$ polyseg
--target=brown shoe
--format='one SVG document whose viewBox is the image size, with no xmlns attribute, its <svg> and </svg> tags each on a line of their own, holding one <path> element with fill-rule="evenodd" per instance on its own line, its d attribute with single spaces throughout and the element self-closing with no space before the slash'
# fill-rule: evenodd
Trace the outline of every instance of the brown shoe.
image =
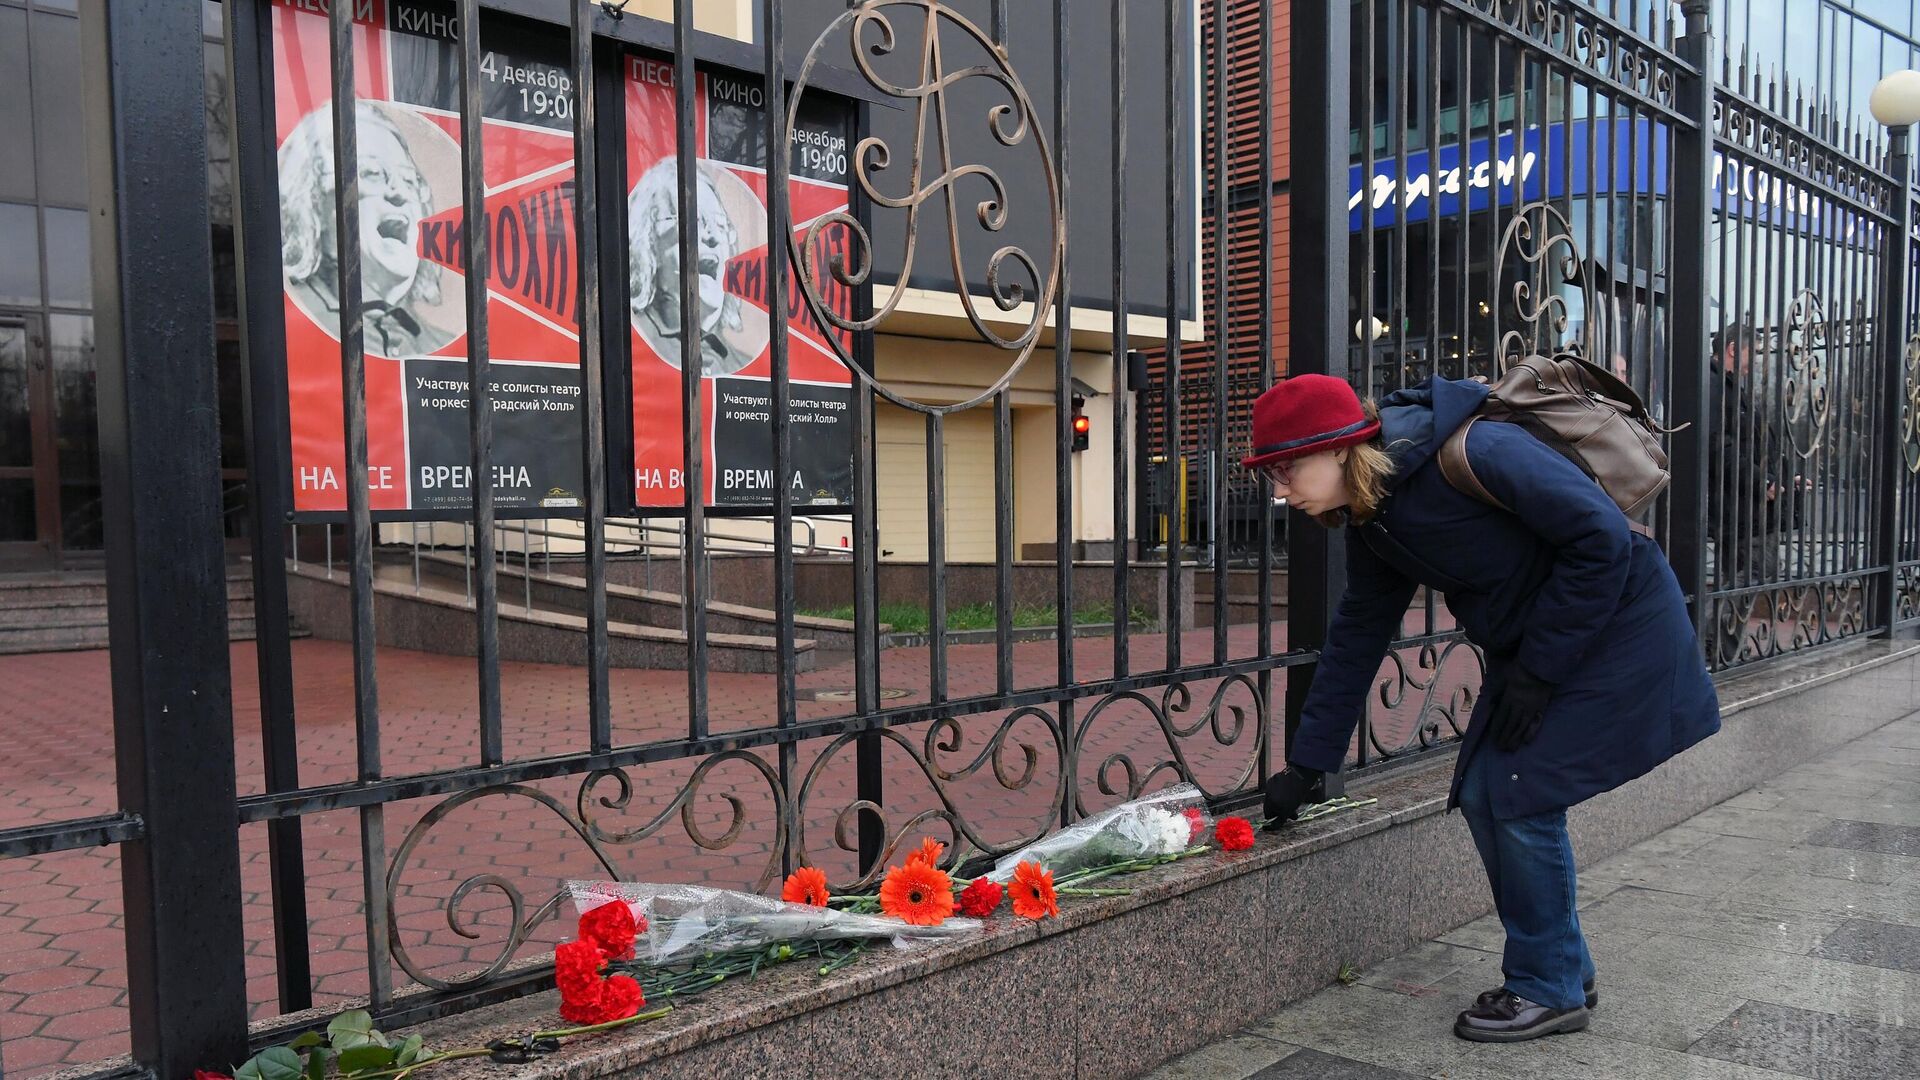
<svg viewBox="0 0 1920 1080">
<path fill-rule="evenodd" d="M 1456 1036 L 1469 1041 L 1497 1043 L 1521 1042 L 1548 1035 L 1583 1030 L 1588 1026 L 1590 1015 L 1584 1006 L 1571 1009 L 1554 1009 L 1502 991 L 1484 1005 L 1477 1001 L 1474 1007 L 1458 1015 L 1454 1030 Z"/>
</svg>

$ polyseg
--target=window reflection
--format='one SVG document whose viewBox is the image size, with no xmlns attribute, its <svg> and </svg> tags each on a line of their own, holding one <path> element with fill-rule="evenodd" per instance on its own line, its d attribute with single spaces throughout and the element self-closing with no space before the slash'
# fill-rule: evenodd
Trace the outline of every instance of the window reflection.
<svg viewBox="0 0 1920 1080">
<path fill-rule="evenodd" d="M 59 466 L 62 543 L 68 549 L 101 547 L 103 543 L 100 495 L 93 318 L 84 315 L 54 314 L 48 319 L 49 359 L 52 373 L 55 414 L 55 435 Z"/>
<path fill-rule="evenodd" d="M 47 243 L 47 285 L 48 301 L 52 306 L 87 307 L 91 305 L 91 275 L 88 216 L 86 211 L 48 208 L 44 211 Z"/>
<path fill-rule="evenodd" d="M 41 302 L 38 231 L 35 211 L 32 206 L 0 203 L 0 252 L 6 252 L 5 257 L 0 257 L 0 304 L 37 305 Z"/>
</svg>

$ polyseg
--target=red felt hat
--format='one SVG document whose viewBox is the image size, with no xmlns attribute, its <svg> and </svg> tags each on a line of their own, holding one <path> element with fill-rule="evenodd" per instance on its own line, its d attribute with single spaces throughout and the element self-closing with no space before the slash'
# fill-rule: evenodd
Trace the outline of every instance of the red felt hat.
<svg viewBox="0 0 1920 1080">
<path fill-rule="evenodd" d="M 1303 374 L 1279 382 L 1255 400 L 1252 411 L 1250 454 L 1241 463 L 1249 469 L 1361 443 L 1375 436 L 1380 428 L 1379 421 L 1368 419 L 1356 394 L 1346 381 L 1329 375 Z"/>
</svg>

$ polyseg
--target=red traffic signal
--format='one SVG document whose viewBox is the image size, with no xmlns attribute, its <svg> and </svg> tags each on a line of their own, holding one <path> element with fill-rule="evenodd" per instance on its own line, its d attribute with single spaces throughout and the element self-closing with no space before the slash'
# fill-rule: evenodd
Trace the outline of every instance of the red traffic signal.
<svg viewBox="0 0 1920 1080">
<path fill-rule="evenodd" d="M 1074 453 L 1089 449 L 1089 439 L 1091 424 L 1090 420 L 1084 413 L 1084 397 L 1077 393 L 1072 396 L 1071 430 L 1072 434 L 1071 449 Z"/>
</svg>

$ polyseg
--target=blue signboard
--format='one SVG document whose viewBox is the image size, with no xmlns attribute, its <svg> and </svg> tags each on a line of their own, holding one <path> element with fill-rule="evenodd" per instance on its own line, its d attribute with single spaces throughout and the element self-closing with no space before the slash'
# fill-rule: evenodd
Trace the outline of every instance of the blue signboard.
<svg viewBox="0 0 1920 1080">
<path fill-rule="evenodd" d="M 1363 184 L 1363 162 L 1349 168 L 1349 229 L 1362 231 L 1369 212 L 1376 228 L 1460 215 L 1463 203 L 1469 212 L 1542 200 L 1630 194 L 1666 196 L 1672 133 L 1667 125 L 1646 119 L 1617 118 L 1598 121 L 1581 120 L 1468 141 L 1463 155 L 1460 143 L 1443 145 L 1431 156 L 1425 147 L 1408 151 L 1403 172 L 1394 156 L 1375 161 L 1371 181 Z M 1834 205 L 1783 175 L 1716 153 L 1712 207 L 1754 222 L 1857 243 L 1873 242 L 1877 226 L 1849 209 Z"/>
</svg>

